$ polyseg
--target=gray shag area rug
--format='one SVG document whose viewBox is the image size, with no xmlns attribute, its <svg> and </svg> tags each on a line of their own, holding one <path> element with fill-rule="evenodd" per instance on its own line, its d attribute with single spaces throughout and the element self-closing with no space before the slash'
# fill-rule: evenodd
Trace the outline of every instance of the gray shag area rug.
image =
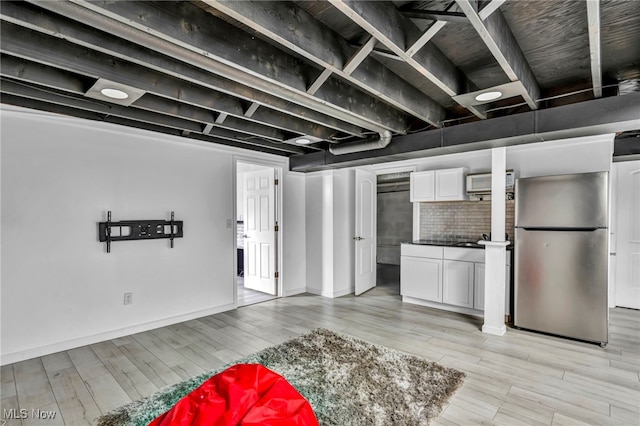
<svg viewBox="0 0 640 426">
<path fill-rule="evenodd" d="M 151 396 L 129 404 L 102 416 L 98 420 L 99 426 L 145 425 L 169 409 L 181 398 L 213 375 L 236 363 L 259 363 L 282 375 L 309 401 L 321 425 L 428 425 L 441 411 L 443 406 L 462 383 L 465 374 L 461 372 L 421 358 L 324 329 L 317 329 L 293 339 L 243 358 L 232 364 L 166 388 Z"/>
</svg>

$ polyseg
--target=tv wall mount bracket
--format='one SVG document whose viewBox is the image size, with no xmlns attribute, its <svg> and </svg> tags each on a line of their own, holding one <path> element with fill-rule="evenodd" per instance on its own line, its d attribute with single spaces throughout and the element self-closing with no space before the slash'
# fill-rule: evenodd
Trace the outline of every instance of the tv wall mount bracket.
<svg viewBox="0 0 640 426">
<path fill-rule="evenodd" d="M 138 240 L 161 239 L 170 239 L 170 247 L 174 248 L 174 238 L 183 238 L 183 221 L 178 221 L 174 220 L 174 212 L 172 211 L 170 220 L 129 220 L 114 222 L 111 221 L 111 211 L 107 212 L 107 222 L 98 222 L 98 233 L 100 242 L 106 242 L 107 253 L 111 252 L 111 242 L 116 241 Z"/>
</svg>

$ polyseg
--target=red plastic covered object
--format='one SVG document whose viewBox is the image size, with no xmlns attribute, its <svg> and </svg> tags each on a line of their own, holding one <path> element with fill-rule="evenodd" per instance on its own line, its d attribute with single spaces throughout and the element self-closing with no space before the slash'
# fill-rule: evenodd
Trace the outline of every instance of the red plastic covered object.
<svg viewBox="0 0 640 426">
<path fill-rule="evenodd" d="M 151 422 L 149 426 L 277 426 L 317 426 L 318 422 L 308 401 L 296 391 L 291 384 L 278 374 L 259 364 L 237 364 L 208 379 L 199 387 L 181 399 L 174 407 Z"/>
</svg>

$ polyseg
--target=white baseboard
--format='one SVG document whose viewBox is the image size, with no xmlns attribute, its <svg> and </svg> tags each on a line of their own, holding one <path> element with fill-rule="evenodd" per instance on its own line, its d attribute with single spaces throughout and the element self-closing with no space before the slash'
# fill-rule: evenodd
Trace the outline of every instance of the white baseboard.
<svg viewBox="0 0 640 426">
<path fill-rule="evenodd" d="M 285 290 L 283 296 L 284 297 L 292 296 L 300 294 L 307 292 L 307 290 L 305 287 L 301 287 L 299 288 Z"/>
<path fill-rule="evenodd" d="M 46 345 L 25 350 L 1 355 L 0 358 L 0 365 L 5 365 L 54 353 L 109 340 L 166 326 L 234 309 L 234 304 L 227 304 L 221 306 L 200 311 L 193 312 L 150 322 L 122 328 L 111 331 L 69 340 L 62 342 Z"/>
<path fill-rule="evenodd" d="M 311 294 L 318 295 L 323 295 L 322 290 L 320 289 L 313 288 L 307 287 L 306 290 L 306 292 Z"/>
<path fill-rule="evenodd" d="M 354 289 L 352 287 L 351 289 L 347 289 L 335 292 L 334 292 L 332 296 L 329 296 L 334 298 L 343 296 L 354 293 Z"/>
</svg>

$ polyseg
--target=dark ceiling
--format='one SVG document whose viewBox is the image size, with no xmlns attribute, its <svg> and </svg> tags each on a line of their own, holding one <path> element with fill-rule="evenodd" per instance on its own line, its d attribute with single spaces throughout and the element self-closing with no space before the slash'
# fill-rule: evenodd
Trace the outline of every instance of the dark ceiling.
<svg viewBox="0 0 640 426">
<path fill-rule="evenodd" d="M 358 151 L 361 158 L 377 156 L 376 150 L 404 140 L 405 146 L 419 136 L 454 127 L 473 133 L 486 123 L 504 123 L 504 117 L 515 120 L 562 106 L 592 103 L 640 91 L 640 12 L 637 1 L 611 0 L 373 1 L 340 0 L 271 2 L 267 1 L 46 1 L 1 2 L 1 102 L 112 123 L 298 158 L 298 163 Z M 506 95 L 500 100 L 479 104 L 473 99 L 475 93 L 497 87 Z M 109 100 L 96 89 L 112 87 L 128 91 L 131 97 L 124 101 Z M 620 105 L 600 104 L 607 111 Z M 298 140 L 307 139 L 311 144 L 301 145 Z"/>
</svg>

